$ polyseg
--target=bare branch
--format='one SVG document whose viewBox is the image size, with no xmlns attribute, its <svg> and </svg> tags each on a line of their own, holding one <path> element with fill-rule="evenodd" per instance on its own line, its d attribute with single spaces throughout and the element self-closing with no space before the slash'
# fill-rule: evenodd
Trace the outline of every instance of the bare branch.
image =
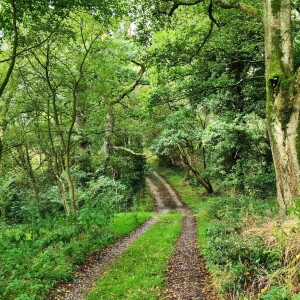
<svg viewBox="0 0 300 300">
<path fill-rule="evenodd" d="M 8 58 L 1 60 L 0 59 L 0 63 L 8 62 L 9 61 L 18 56 L 22 55 L 22 54 L 31 50 L 39 47 L 49 40 L 52 36 L 54 33 L 55 32 L 51 32 L 50 35 L 49 35 L 42 41 L 30 47 L 24 49 L 18 52 L 14 55 Z"/>
<path fill-rule="evenodd" d="M 209 39 L 213 29 L 214 23 L 215 22 L 211 22 L 209 31 L 208 32 L 204 39 L 198 48 L 196 52 L 192 55 L 190 59 L 190 63 L 192 63 L 193 59 L 198 55 L 201 50 L 208 41 L 208 39 Z"/>
<path fill-rule="evenodd" d="M 143 153 L 139 153 L 135 152 L 132 150 L 124 147 L 116 146 L 112 146 L 113 149 L 118 150 L 122 150 L 126 152 L 131 153 L 133 155 L 138 156 L 145 157 L 145 154 Z"/>
<path fill-rule="evenodd" d="M 202 0 L 196 0 L 190 1 L 186 0 L 188 1 L 173 1 L 173 5 L 169 12 L 167 14 L 168 16 L 172 16 L 173 14 L 176 10 L 177 9 L 181 6 L 192 6 L 200 3 L 204 1 Z"/>
<path fill-rule="evenodd" d="M 213 0 L 210 0 L 210 5 L 209 3 L 208 11 L 209 17 L 212 22 L 213 23 L 217 25 L 219 28 L 220 26 L 218 22 L 217 22 L 213 15 Z"/>
</svg>

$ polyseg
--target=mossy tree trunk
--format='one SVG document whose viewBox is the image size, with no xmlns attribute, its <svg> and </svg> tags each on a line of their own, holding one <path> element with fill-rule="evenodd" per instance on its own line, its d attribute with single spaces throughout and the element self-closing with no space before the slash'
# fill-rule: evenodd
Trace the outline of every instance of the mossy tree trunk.
<svg viewBox="0 0 300 300">
<path fill-rule="evenodd" d="M 299 105 L 300 99 L 299 72 L 294 72 L 294 65 L 292 35 L 291 12 L 291 0 L 265 0 L 264 9 L 265 39 L 266 82 L 267 88 L 267 121 L 271 144 L 276 175 L 278 201 L 281 208 L 286 211 L 292 205 L 295 198 L 299 196 L 300 192 L 300 174 L 298 154 Z"/>
<path fill-rule="evenodd" d="M 294 70 L 294 60 L 292 32 L 291 11 L 291 0 L 264 0 L 265 53 L 266 71 L 267 101 L 267 123 L 276 174 L 277 192 L 278 201 L 281 208 L 285 211 L 291 206 L 296 198 L 300 196 L 300 171 L 298 158 L 300 154 L 300 145 L 298 136 L 299 126 L 300 94 L 300 70 Z M 211 3 L 224 9 L 237 9 L 258 20 L 261 21 L 261 11 L 242 1 L 234 0 L 222 1 L 224 0 L 213 0 Z M 204 1 L 200 0 L 194 1 L 173 1 L 174 4 L 168 14 L 171 17 L 178 7 L 183 6 L 196 5 Z"/>
</svg>

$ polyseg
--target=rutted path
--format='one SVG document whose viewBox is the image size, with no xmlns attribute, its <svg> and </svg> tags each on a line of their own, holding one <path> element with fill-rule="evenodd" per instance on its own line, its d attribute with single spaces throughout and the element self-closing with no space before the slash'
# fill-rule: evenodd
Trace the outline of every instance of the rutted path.
<svg viewBox="0 0 300 300">
<path fill-rule="evenodd" d="M 165 292 L 165 299 L 188 300 L 213 300 L 217 299 L 215 294 L 213 292 L 210 283 L 210 277 L 206 269 L 205 264 L 199 253 L 197 238 L 197 230 L 196 221 L 190 209 L 184 205 L 176 192 L 168 182 L 156 172 L 154 172 L 152 177 L 154 182 L 153 184 L 161 194 L 166 204 L 170 207 L 176 208 L 186 216 L 182 223 L 182 232 L 180 237 L 176 244 L 174 253 L 169 262 L 167 270 L 167 289 Z"/>
<path fill-rule="evenodd" d="M 197 239 L 197 231 L 195 219 L 191 211 L 182 202 L 174 189 L 167 181 L 156 172 L 153 172 L 150 178 L 147 178 L 147 182 L 156 205 L 158 215 L 148 220 L 142 225 L 124 237 L 118 240 L 115 244 L 111 245 L 98 253 L 89 257 L 84 265 L 76 274 L 77 279 L 73 282 L 63 283 L 55 287 L 51 292 L 47 300 L 76 300 L 83 300 L 85 295 L 93 288 L 106 271 L 125 251 L 132 243 L 142 235 L 164 214 L 169 210 L 178 210 L 186 216 L 182 223 L 182 232 L 180 237 L 176 244 L 174 253 L 169 262 L 166 274 L 167 288 L 164 294 L 164 299 L 191 300 L 215 300 L 216 298 L 210 288 L 209 279 L 204 263 L 199 254 Z"/>
<path fill-rule="evenodd" d="M 148 220 L 143 224 L 113 244 L 100 251 L 100 252 L 89 257 L 83 266 L 76 274 L 76 280 L 69 282 L 60 284 L 51 290 L 50 295 L 47 299 L 50 300 L 83 300 L 85 296 L 91 289 L 95 287 L 99 279 L 103 276 L 105 272 L 125 251 L 130 245 L 148 230 L 151 226 L 155 224 L 162 215 L 169 211 L 165 208 L 162 201 L 157 194 L 153 194 L 157 209 L 158 214 Z"/>
</svg>

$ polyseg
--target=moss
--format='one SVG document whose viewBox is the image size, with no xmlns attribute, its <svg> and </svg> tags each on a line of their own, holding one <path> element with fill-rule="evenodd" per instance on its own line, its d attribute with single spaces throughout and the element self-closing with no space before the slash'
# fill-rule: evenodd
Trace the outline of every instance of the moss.
<svg viewBox="0 0 300 300">
<path fill-rule="evenodd" d="M 280 85 L 282 93 L 282 98 L 280 110 L 279 118 L 283 129 L 285 129 L 289 121 L 294 110 L 294 98 L 296 90 L 295 85 L 295 76 L 287 78 L 283 80 L 282 80 Z"/>
<path fill-rule="evenodd" d="M 282 43 L 280 35 L 280 32 L 275 32 L 274 36 L 272 38 L 272 45 L 273 50 L 270 55 L 268 59 L 269 63 L 266 76 L 267 76 L 267 81 L 273 80 L 273 79 L 277 77 L 280 78 L 284 77 L 284 71 L 282 67 L 282 63 L 281 60 L 283 56 L 282 48 L 281 47 Z"/>
<path fill-rule="evenodd" d="M 282 46 L 282 40 L 281 33 L 279 29 L 276 29 L 272 38 L 273 51 L 276 52 L 278 59 L 281 59 L 283 57 Z"/>
<path fill-rule="evenodd" d="M 295 97 L 296 91 L 295 83 L 296 81 L 296 75 L 290 77 L 283 79 L 282 79 L 281 83 L 281 87 L 284 93 L 288 94 L 289 95 L 294 95 Z"/>
<path fill-rule="evenodd" d="M 281 9 L 281 0 L 272 0 L 271 3 L 272 14 L 274 15 L 278 15 Z"/>
<path fill-rule="evenodd" d="M 267 114 L 269 122 L 274 122 L 275 114 L 280 121 L 283 131 L 289 122 L 294 109 L 294 97 L 296 93 L 295 80 L 296 80 L 295 76 L 286 77 L 282 72 L 275 74 L 269 75 L 267 85 Z M 276 108 L 274 105 L 275 99 L 279 92 L 281 90 L 281 99 L 277 99 L 276 104 Z"/>
<path fill-rule="evenodd" d="M 297 133 L 296 146 L 298 161 L 300 157 L 300 124 L 298 124 Z"/>
</svg>

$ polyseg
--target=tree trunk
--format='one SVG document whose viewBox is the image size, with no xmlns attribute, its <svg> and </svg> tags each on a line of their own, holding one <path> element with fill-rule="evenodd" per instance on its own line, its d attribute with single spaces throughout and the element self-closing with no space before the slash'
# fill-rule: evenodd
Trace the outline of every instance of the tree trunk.
<svg viewBox="0 0 300 300">
<path fill-rule="evenodd" d="M 193 166 L 190 158 L 187 152 L 182 147 L 178 145 L 177 147 L 179 151 L 179 156 L 181 160 L 183 163 L 194 176 L 199 184 L 203 186 L 205 188 L 206 194 L 207 195 L 211 194 L 213 191 L 213 189 L 209 179 L 205 178 L 202 177 L 199 171 L 196 170 Z"/>
<path fill-rule="evenodd" d="M 105 120 L 105 132 L 103 138 L 103 152 L 105 159 L 106 163 L 112 152 L 112 142 L 111 140 L 113 135 L 114 129 L 114 123 L 115 125 L 114 117 L 113 106 L 109 104 L 107 104 L 107 108 Z"/>
<path fill-rule="evenodd" d="M 213 193 L 213 189 L 211 184 L 209 180 L 202 177 L 201 176 L 199 172 L 192 168 L 190 168 L 190 170 L 195 177 L 199 184 L 201 184 L 205 189 L 206 195 L 209 195 Z"/>
<path fill-rule="evenodd" d="M 300 192 L 299 186 L 300 180 L 300 174 L 298 154 L 299 101 L 300 103 L 298 77 L 294 72 L 294 64 L 292 38 L 291 11 L 291 0 L 265 0 L 264 14 L 265 36 L 266 83 L 267 87 L 267 122 L 276 174 L 277 188 L 277 196 L 279 204 L 282 210 L 286 211 L 292 205 L 295 198 L 299 196 Z"/>
<path fill-rule="evenodd" d="M 69 196 L 71 204 L 72 213 L 74 213 L 77 211 L 77 207 L 75 195 L 75 190 L 73 180 L 70 173 L 70 157 L 69 153 L 66 153 L 65 156 L 64 160 L 65 164 L 65 171 L 67 184 L 68 186 Z"/>
</svg>

